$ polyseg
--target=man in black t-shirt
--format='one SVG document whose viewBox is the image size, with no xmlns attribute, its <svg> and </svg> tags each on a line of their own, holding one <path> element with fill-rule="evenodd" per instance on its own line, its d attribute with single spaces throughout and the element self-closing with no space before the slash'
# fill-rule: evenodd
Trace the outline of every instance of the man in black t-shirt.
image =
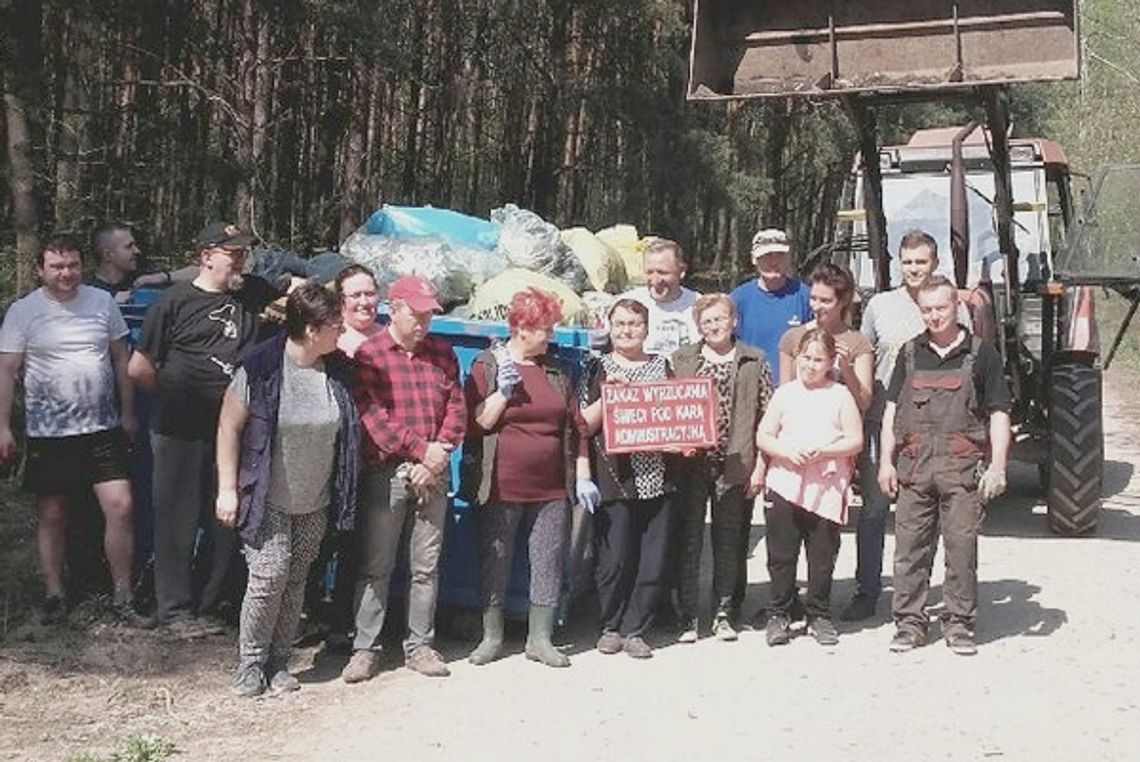
<svg viewBox="0 0 1140 762">
<path fill-rule="evenodd" d="M 194 618 L 197 613 L 211 613 L 218 602 L 237 547 L 236 535 L 213 522 L 214 482 L 214 440 L 221 399 L 239 361 L 257 339 L 259 314 L 275 293 L 261 278 L 242 275 L 247 250 L 254 238 L 231 224 L 217 223 L 206 227 L 194 241 L 201 271 L 192 282 L 174 284 L 147 312 L 138 346 L 129 363 L 130 378 L 152 392 L 151 439 L 153 454 L 153 501 L 155 536 L 155 580 L 159 620 L 178 636 L 191 637 L 207 634 L 214 628 Z M 192 571 L 198 527 L 205 529 L 207 555 L 199 554 L 199 567 L 206 582 L 196 602 Z"/>
</svg>

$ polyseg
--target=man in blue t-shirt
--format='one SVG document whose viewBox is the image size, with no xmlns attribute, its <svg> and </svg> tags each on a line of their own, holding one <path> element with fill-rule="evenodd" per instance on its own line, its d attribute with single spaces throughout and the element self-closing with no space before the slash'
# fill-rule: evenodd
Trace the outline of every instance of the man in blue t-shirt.
<svg viewBox="0 0 1140 762">
<path fill-rule="evenodd" d="M 737 332 L 741 340 L 763 350 L 775 378 L 780 378 L 778 341 L 789 328 L 808 322 L 811 318 L 810 299 L 810 287 L 805 283 L 789 276 L 791 269 L 791 255 L 786 232 L 776 229 L 764 229 L 755 234 L 752 241 L 751 255 L 758 277 L 741 284 L 731 292 L 730 296 L 736 307 L 739 319 Z"/>
</svg>

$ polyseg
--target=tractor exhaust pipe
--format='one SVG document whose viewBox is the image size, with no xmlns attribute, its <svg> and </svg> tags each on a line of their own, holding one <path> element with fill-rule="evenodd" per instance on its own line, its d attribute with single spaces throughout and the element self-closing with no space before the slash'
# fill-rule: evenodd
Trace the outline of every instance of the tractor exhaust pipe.
<svg viewBox="0 0 1140 762">
<path fill-rule="evenodd" d="M 965 288 L 967 284 L 969 257 L 969 218 L 965 170 L 962 153 L 962 145 L 965 140 L 978 126 L 975 121 L 971 121 L 954 136 L 951 145 L 950 191 L 950 247 L 953 259 L 955 283 L 959 289 Z"/>
</svg>

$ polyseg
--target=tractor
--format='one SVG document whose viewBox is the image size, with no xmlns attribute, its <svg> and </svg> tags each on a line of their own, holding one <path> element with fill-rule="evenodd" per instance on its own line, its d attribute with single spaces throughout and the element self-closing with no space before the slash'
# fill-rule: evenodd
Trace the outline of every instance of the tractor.
<svg viewBox="0 0 1140 762">
<path fill-rule="evenodd" d="M 1140 166 L 1101 169 L 1081 198 L 1074 197 L 1074 176 L 1059 144 L 1043 138 L 1013 138 L 1009 116 L 1010 84 L 1073 79 L 1079 77 L 1079 18 L 1076 0 L 990 0 L 986 2 L 859 2 L 695 0 L 687 98 L 700 101 L 751 98 L 839 98 L 859 137 L 859 151 L 833 237 L 816 252 L 850 268 L 864 290 L 885 290 L 900 283 L 891 249 L 908 229 L 922 228 L 952 252 L 948 270 L 970 308 L 976 332 L 999 348 L 1014 400 L 1014 458 L 1036 464 L 1046 494 L 1048 526 L 1061 535 L 1093 533 L 1101 507 L 1104 458 L 1102 377 L 1140 301 Z M 919 131 L 904 145 L 880 146 L 874 110 L 885 104 L 952 100 L 973 108 L 979 118 L 964 125 Z M 1098 286 L 1114 288 L 1132 302 L 1107 356 L 1100 353 L 1093 298 Z"/>
</svg>

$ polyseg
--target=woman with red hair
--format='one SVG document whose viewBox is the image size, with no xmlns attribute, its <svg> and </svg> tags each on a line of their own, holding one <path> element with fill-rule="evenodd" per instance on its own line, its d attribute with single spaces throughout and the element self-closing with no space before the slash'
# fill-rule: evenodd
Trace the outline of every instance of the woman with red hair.
<svg viewBox="0 0 1140 762">
<path fill-rule="evenodd" d="M 468 659 L 477 666 L 498 658 L 503 644 L 504 600 L 518 531 L 527 534 L 530 566 L 529 626 L 525 652 L 528 659 L 559 667 L 569 666 L 569 660 L 550 640 L 562 583 L 562 567 L 570 498 L 588 503 L 597 492 L 590 478 L 583 422 L 572 382 L 554 359 L 545 356 L 555 325 L 561 318 L 561 303 L 552 294 L 533 288 L 515 294 L 508 310 L 509 339 L 505 344 L 484 351 L 474 359 L 465 388 L 470 417 L 464 451 L 462 494 L 478 506 L 484 615 L 482 640 Z"/>
</svg>

